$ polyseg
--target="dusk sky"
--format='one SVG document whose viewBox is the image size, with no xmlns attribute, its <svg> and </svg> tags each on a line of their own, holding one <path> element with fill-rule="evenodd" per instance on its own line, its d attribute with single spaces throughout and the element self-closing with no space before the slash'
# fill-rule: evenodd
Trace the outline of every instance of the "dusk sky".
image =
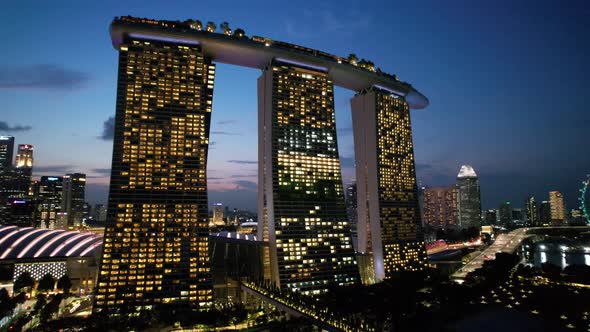
<svg viewBox="0 0 590 332">
<path fill-rule="evenodd" d="M 108 27 L 114 17 L 127 15 L 172 20 L 199 19 L 203 21 L 228 22 L 232 28 L 242 27 L 248 36 L 257 35 L 322 50 L 342 57 L 352 53 L 372 61 L 385 72 L 394 73 L 430 98 L 430 107 L 412 112 L 412 117 L 418 180 L 424 186 L 452 185 L 462 164 L 472 164 L 480 178 L 483 208 L 497 208 L 502 200 L 510 200 L 518 208 L 529 194 L 546 201 L 550 189 L 564 192 L 568 209 L 577 207 L 577 194 L 585 175 L 590 172 L 589 136 L 590 116 L 588 109 L 590 66 L 590 2 L 586 1 L 446 1 L 419 2 L 369 1 L 238 1 L 124 1 L 13 1 L 4 4 L 0 16 L 0 37 L 3 46 L 0 56 L 0 134 L 15 135 L 17 144 L 27 143 L 35 145 L 34 175 L 62 175 L 67 172 L 82 172 L 88 175 L 87 200 L 93 203 L 106 202 L 113 142 L 109 119 L 114 116 L 118 54 L 111 44 Z M 216 72 L 208 169 L 209 203 L 218 202 L 243 209 L 256 210 L 257 110 L 256 80 L 261 70 L 219 64 Z M 354 161 L 350 103 L 353 92 L 337 88 L 335 94 L 339 147 L 345 184 L 354 180 Z"/>
</svg>

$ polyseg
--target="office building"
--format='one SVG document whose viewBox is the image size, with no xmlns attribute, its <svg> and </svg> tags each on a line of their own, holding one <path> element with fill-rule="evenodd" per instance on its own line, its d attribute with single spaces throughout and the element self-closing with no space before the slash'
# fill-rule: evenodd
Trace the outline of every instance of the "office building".
<svg viewBox="0 0 590 332">
<path fill-rule="evenodd" d="M 225 224 L 224 219 L 224 212 L 223 205 L 220 203 L 215 203 L 213 207 L 213 217 L 212 221 L 213 225 L 218 226 L 222 226 Z"/>
<path fill-rule="evenodd" d="M 347 215 L 351 231 L 351 235 L 353 243 L 353 247 L 356 253 L 358 247 L 357 236 L 357 192 L 356 183 L 352 183 L 347 186 L 346 185 L 345 200 Z"/>
<path fill-rule="evenodd" d="M 275 60 L 266 67 L 258 81 L 259 123 L 259 217 L 258 238 L 269 242 L 269 249 L 264 251 L 265 267 L 265 276 L 281 288 L 300 292 L 305 295 L 314 295 L 326 292 L 330 284 L 341 285 L 351 285 L 359 279 L 347 220 L 336 136 L 333 85 L 326 72 L 300 64 Z"/>
<path fill-rule="evenodd" d="M 542 201 L 539 205 L 538 213 L 540 225 L 545 226 L 551 225 L 551 211 L 550 202 L 548 201 Z"/>
<path fill-rule="evenodd" d="M 513 219 L 511 202 L 507 201 L 506 201 L 501 204 L 499 211 L 500 224 L 504 226 L 506 226 L 512 223 Z"/>
<path fill-rule="evenodd" d="M 52 229 L 56 226 L 57 215 L 61 212 L 63 192 L 63 177 L 59 176 L 41 176 L 38 186 L 38 191 L 36 195 L 39 201 L 37 208 L 37 212 L 35 220 L 35 226 L 41 228 L 48 228 Z"/>
<path fill-rule="evenodd" d="M 118 85 L 113 156 L 108 208 L 103 251 L 93 311 L 114 313 L 159 305 L 181 306 L 201 310 L 212 308 L 212 288 L 208 247 L 208 209 L 206 172 L 215 67 L 204 55 L 200 46 L 188 42 L 147 40 L 126 35 L 114 45 L 119 51 Z"/>
<path fill-rule="evenodd" d="M 485 225 L 496 225 L 497 223 L 497 217 L 498 215 L 497 210 L 493 209 L 489 209 L 485 211 L 485 215 L 484 219 Z"/>
<path fill-rule="evenodd" d="M 516 208 L 512 210 L 512 220 L 515 221 L 519 221 L 521 222 L 525 220 L 525 214 L 522 209 L 518 208 Z"/>
<path fill-rule="evenodd" d="M 19 144 L 18 147 L 16 158 L 16 162 L 15 164 L 16 168 L 28 168 L 32 169 L 33 165 L 33 154 L 34 148 L 32 145 L 28 144 Z"/>
<path fill-rule="evenodd" d="M 12 167 L 12 163 L 14 151 L 14 142 L 15 140 L 13 136 L 0 136 L 0 171 L 8 169 Z"/>
<path fill-rule="evenodd" d="M 435 188 L 428 188 L 424 190 L 424 208 L 423 206 L 424 223 L 433 227 L 442 228 L 457 226 L 458 218 L 458 190 L 454 187 L 439 187 Z"/>
<path fill-rule="evenodd" d="M 409 106 L 403 98 L 375 87 L 358 92 L 351 100 L 356 164 L 356 172 L 358 203 L 358 251 L 368 253 L 373 267 L 375 281 L 380 281 L 402 271 L 418 271 L 424 268 L 426 261 L 425 245 L 423 239 L 421 215 L 419 208 Z"/>
<path fill-rule="evenodd" d="M 102 222 L 106 221 L 107 215 L 107 209 L 106 205 L 102 204 L 95 204 L 95 205 L 92 212 L 92 216 L 95 222 Z"/>
<path fill-rule="evenodd" d="M 560 225 L 564 224 L 566 215 L 566 210 L 563 196 L 560 192 L 556 191 L 550 191 L 549 194 L 549 200 L 551 215 L 551 223 L 554 225 Z"/>
<path fill-rule="evenodd" d="M 74 173 L 72 174 L 66 174 L 63 178 L 62 203 L 61 211 L 67 214 L 68 226 L 78 226 L 82 223 L 85 213 L 84 205 L 85 201 L 85 197 L 86 175 L 81 173 Z"/>
<path fill-rule="evenodd" d="M 539 226 L 540 222 L 538 214 L 538 209 L 536 201 L 534 196 L 530 196 L 525 202 L 525 207 L 527 223 L 528 224 L 532 226 Z"/>
<path fill-rule="evenodd" d="M 466 229 L 473 227 L 479 229 L 481 225 L 481 199 L 479 181 L 477 175 L 471 165 L 463 165 L 460 170 L 457 177 L 458 199 L 458 214 L 459 224 L 461 228 Z"/>
</svg>

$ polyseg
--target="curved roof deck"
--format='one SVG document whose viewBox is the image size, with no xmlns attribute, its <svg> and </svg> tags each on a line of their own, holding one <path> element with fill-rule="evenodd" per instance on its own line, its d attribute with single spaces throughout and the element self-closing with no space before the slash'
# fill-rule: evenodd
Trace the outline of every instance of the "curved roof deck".
<svg viewBox="0 0 590 332">
<path fill-rule="evenodd" d="M 299 63 L 305 66 L 326 71 L 336 86 L 338 86 L 355 91 L 359 91 L 371 87 L 376 87 L 404 97 L 412 109 L 422 109 L 429 105 L 428 99 L 409 84 L 398 80 L 390 75 L 381 74 L 343 62 L 339 63 L 336 56 L 321 52 L 323 56 L 319 56 L 299 51 L 293 48 L 284 47 L 285 43 L 280 42 L 267 44 L 255 41 L 245 37 L 230 36 L 218 33 L 197 30 L 188 28 L 168 28 L 160 25 L 136 22 L 127 22 L 115 19 L 111 25 L 110 30 L 113 45 L 117 50 L 127 36 L 149 40 L 156 40 L 189 44 L 198 44 L 202 46 L 204 54 L 216 62 L 263 69 L 274 59 Z"/>
</svg>

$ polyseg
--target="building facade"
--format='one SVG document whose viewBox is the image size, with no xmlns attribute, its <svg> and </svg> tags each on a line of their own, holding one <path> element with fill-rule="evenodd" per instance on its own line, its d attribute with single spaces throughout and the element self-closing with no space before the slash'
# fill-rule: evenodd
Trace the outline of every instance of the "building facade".
<svg viewBox="0 0 590 332">
<path fill-rule="evenodd" d="M 306 295 L 313 295 L 326 292 L 329 285 L 349 285 L 359 280 L 346 213 L 336 135 L 334 107 L 333 84 L 326 72 L 305 65 L 275 60 L 269 64 L 258 81 L 259 125 L 259 238 L 269 242 L 269 248 L 264 253 L 266 271 L 264 276 L 281 288 L 300 292 Z"/>
<path fill-rule="evenodd" d="M 54 228 L 56 224 L 58 214 L 61 212 L 63 192 L 63 177 L 59 176 L 42 176 L 39 182 L 38 191 L 36 194 L 39 199 L 35 221 L 36 227 L 43 228 Z"/>
<path fill-rule="evenodd" d="M 357 93 L 351 101 L 355 151 L 358 206 L 358 254 L 368 254 L 374 275 L 373 281 L 379 281 L 392 276 L 395 272 L 423 270 L 426 262 L 426 255 L 421 226 L 421 215 L 419 209 L 412 136 L 409 108 L 405 100 L 389 92 L 376 88 L 370 88 Z"/>
<path fill-rule="evenodd" d="M 436 188 L 428 188 L 424 190 L 424 203 L 423 207 L 424 223 L 431 226 L 444 228 L 447 227 L 457 226 L 458 220 L 458 190 L 454 187 L 438 187 Z"/>
<path fill-rule="evenodd" d="M 460 170 L 457 177 L 458 201 L 458 214 L 459 224 L 461 228 L 465 229 L 474 227 L 479 229 L 481 226 L 481 200 L 479 180 L 472 166 L 468 165 L 463 165 Z"/>
<path fill-rule="evenodd" d="M 542 201 L 539 205 L 538 213 L 539 217 L 539 221 L 540 225 L 545 226 L 551 225 L 551 211 L 550 202 L 548 201 Z"/>
<path fill-rule="evenodd" d="M 72 174 L 67 174 L 63 177 L 62 206 L 61 211 L 67 214 L 67 226 L 79 226 L 82 222 L 85 215 L 85 197 L 86 175 L 81 173 L 74 173 Z"/>
<path fill-rule="evenodd" d="M 512 215 L 512 207 L 511 202 L 507 201 L 504 201 L 500 206 L 499 210 L 499 214 L 500 224 L 506 226 L 504 225 L 508 225 L 513 222 Z"/>
<path fill-rule="evenodd" d="M 564 223 L 566 219 L 566 210 L 563 196 L 560 192 L 556 191 L 550 191 L 549 194 L 549 200 L 551 215 L 551 223 L 554 225 L 560 225 Z"/>
<path fill-rule="evenodd" d="M 212 287 L 208 246 L 208 208 L 206 172 L 215 67 L 197 44 L 177 41 L 168 42 L 127 37 L 118 45 L 119 53 L 118 85 L 113 156 L 108 208 L 103 251 L 95 299 L 94 312 L 114 312 L 162 305 L 187 306 L 196 310 L 205 310 L 212 307 Z"/>
<path fill-rule="evenodd" d="M 12 167 L 13 163 L 12 163 L 14 151 L 14 142 L 15 140 L 13 136 L 0 136 L 0 171 L 8 169 Z"/>
<path fill-rule="evenodd" d="M 540 222 L 538 213 L 538 209 L 536 201 L 534 196 L 530 196 L 525 202 L 525 207 L 527 222 L 529 225 L 536 226 L 540 226 Z"/>
</svg>

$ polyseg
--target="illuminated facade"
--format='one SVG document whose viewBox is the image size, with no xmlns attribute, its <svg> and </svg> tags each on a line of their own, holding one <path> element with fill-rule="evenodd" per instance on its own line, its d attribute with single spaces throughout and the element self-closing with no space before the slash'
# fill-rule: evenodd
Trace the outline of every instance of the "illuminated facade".
<svg viewBox="0 0 590 332">
<path fill-rule="evenodd" d="M 54 228 L 57 220 L 57 215 L 61 212 L 63 184 L 63 177 L 59 176 L 42 176 L 39 183 L 39 189 L 37 194 L 40 201 L 37 210 L 35 225 L 40 228 Z"/>
<path fill-rule="evenodd" d="M 258 238 L 269 242 L 269 249 L 264 253 L 265 277 L 282 288 L 310 295 L 324 293 L 330 284 L 341 285 L 351 284 L 359 280 L 347 221 L 336 136 L 333 85 L 326 72 L 320 68 L 299 63 L 275 60 L 266 67 L 258 81 L 259 115 L 259 215 Z"/>
<path fill-rule="evenodd" d="M 551 223 L 554 225 L 560 225 L 565 222 L 566 210 L 563 196 L 560 192 L 556 191 L 550 191 L 549 194 L 549 201 L 550 211 Z"/>
<path fill-rule="evenodd" d="M 457 226 L 458 210 L 457 212 L 458 204 L 458 190 L 453 187 L 439 187 L 437 188 L 429 188 L 424 190 L 424 203 L 423 207 L 424 211 L 424 223 L 431 226 L 438 227 Z"/>
<path fill-rule="evenodd" d="M 538 212 L 537 204 L 534 196 L 530 196 L 532 197 L 527 198 L 525 202 L 525 206 L 527 219 L 527 223 L 530 225 L 537 226 L 541 226 L 540 222 Z"/>
<path fill-rule="evenodd" d="M 32 145 L 28 144 L 19 144 L 18 147 L 16 158 L 16 168 L 32 168 L 33 166 L 33 151 L 34 149 Z"/>
<path fill-rule="evenodd" d="M 379 281 L 401 271 L 418 271 L 423 269 L 426 262 L 426 255 L 421 228 L 421 219 L 418 202 L 409 107 L 404 99 L 381 89 L 373 88 L 361 91 L 351 100 L 356 164 L 358 227 L 358 251 L 360 255 L 371 254 L 375 281 Z"/>
<path fill-rule="evenodd" d="M 472 166 L 464 165 L 460 169 L 457 178 L 458 200 L 458 214 L 460 227 L 465 229 L 473 227 L 480 229 L 481 225 L 481 201 L 479 181 L 477 176 Z"/>
<path fill-rule="evenodd" d="M 8 169 L 12 167 L 12 162 L 14 150 L 14 136 L 0 136 L 0 171 Z"/>
<path fill-rule="evenodd" d="M 67 214 L 67 226 L 77 226 L 82 223 L 84 216 L 85 193 L 86 175 L 81 173 L 75 173 L 69 174 L 63 177 L 62 206 L 61 211 Z"/>
<path fill-rule="evenodd" d="M 171 42 L 137 39 L 129 36 L 119 45 L 119 70 L 113 158 L 109 200 L 103 252 L 96 293 L 94 311 L 114 313 L 127 309 L 146 308 L 162 304 L 190 307 L 201 310 L 212 307 L 212 287 L 208 249 L 208 211 L 206 170 L 215 68 L 197 45 L 177 41 Z"/>
</svg>

